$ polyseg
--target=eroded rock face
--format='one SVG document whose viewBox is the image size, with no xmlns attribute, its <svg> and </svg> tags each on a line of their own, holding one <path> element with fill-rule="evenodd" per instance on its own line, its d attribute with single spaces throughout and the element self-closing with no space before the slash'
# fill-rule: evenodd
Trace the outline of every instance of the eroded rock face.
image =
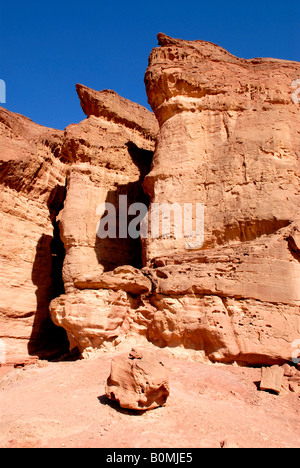
<svg viewBox="0 0 300 468">
<path fill-rule="evenodd" d="M 292 101 L 292 83 L 300 74 L 300 63 L 271 59 L 258 59 L 246 60 L 235 57 L 219 46 L 202 41 L 188 41 L 176 40 L 161 34 L 158 36 L 161 47 L 152 50 L 145 78 L 148 99 L 160 123 L 160 127 L 152 169 L 145 179 L 144 185 L 151 198 L 151 203 L 203 203 L 205 207 L 205 249 L 229 243 L 253 240 L 262 235 L 269 235 L 294 221 L 299 207 L 299 159 L 300 137 L 298 130 L 300 107 Z M 160 238 L 145 243 L 145 256 L 148 263 L 169 251 L 183 252 L 185 248 L 185 239 Z"/>
<path fill-rule="evenodd" d="M 107 381 L 106 390 L 106 394 L 108 398 L 119 402 L 120 406 L 127 409 L 144 411 L 153 409 L 161 406 L 165 406 L 170 392 L 168 375 L 165 367 L 163 363 L 156 352 L 147 350 L 133 349 L 129 355 L 122 355 L 117 357 L 112 360 L 111 369 L 111 373 Z"/>
<path fill-rule="evenodd" d="M 3 334 L 10 341 L 14 335 L 26 347 L 32 329 L 33 336 L 38 317 L 48 317 L 49 293 L 53 285 L 51 277 L 53 229 L 59 232 L 64 248 L 63 291 L 54 295 L 50 310 L 52 322 L 66 330 L 71 349 L 77 347 L 83 355 L 88 349 L 111 348 L 127 340 L 139 344 L 147 341 L 159 347 L 184 348 L 215 362 L 235 362 L 268 365 L 291 361 L 292 343 L 300 337 L 300 250 L 299 131 L 300 105 L 292 100 L 292 82 L 300 76 L 300 63 L 269 59 L 241 60 L 216 45 L 202 41 L 182 41 L 159 34 L 159 47 L 152 50 L 145 79 L 148 98 L 156 117 L 146 109 L 122 98 L 110 90 L 98 92 L 77 84 L 77 91 L 87 119 L 61 132 L 40 127 L 23 117 L 1 110 L 3 161 L 1 170 L 2 194 L 3 237 L 8 239 L 1 254 L 3 261 L 1 317 Z M 119 204 L 121 195 L 126 195 L 128 206 L 138 201 L 150 206 L 150 217 L 154 205 L 204 204 L 204 243 L 171 234 L 139 240 L 120 235 L 119 226 L 124 223 Z M 117 215 L 116 236 L 99 239 L 98 233 L 107 203 L 111 203 Z M 172 227 L 177 218 L 170 216 Z"/>
<path fill-rule="evenodd" d="M 70 345 L 70 349 L 78 348 L 81 354 L 88 349 L 98 349 L 105 345 L 110 344 L 114 346 L 118 344 L 125 337 L 130 325 L 128 319 L 131 310 L 137 307 L 132 299 L 123 291 L 114 291 L 107 289 L 100 290 L 91 290 L 77 291 L 63 295 L 53 300 L 50 305 L 50 310 L 51 316 L 55 324 L 64 328 L 67 332 Z"/>
<path fill-rule="evenodd" d="M 57 229 L 56 216 L 63 204 L 67 166 L 61 157 L 61 149 L 64 132 L 39 126 L 27 118 L 0 108 L 0 178 L 1 188 L 0 193 L 1 219 L 0 228 L 2 240 L 0 250 L 1 265 L 0 274 L 0 338 L 6 345 L 6 362 L 18 362 L 28 358 L 28 354 L 37 355 L 41 357 L 54 354 L 61 349 L 60 331 L 56 330 L 49 318 L 48 306 L 51 299 L 63 291 L 63 286 L 59 273 L 59 263 L 63 261 L 61 246 L 53 231 Z"/>
<path fill-rule="evenodd" d="M 300 279 L 299 258 L 299 152 L 300 144 L 298 128 L 300 109 L 292 100 L 292 83 L 300 74 L 300 63 L 269 59 L 240 60 L 216 45 L 201 41 L 182 41 L 159 34 L 159 48 L 152 50 L 145 79 L 148 98 L 160 125 L 151 172 L 145 177 L 144 186 L 152 203 L 180 204 L 200 203 L 205 206 L 205 237 L 203 247 L 187 250 L 187 239 L 161 235 L 155 239 L 150 237 L 142 243 L 147 274 L 152 278 L 155 293 L 150 300 L 152 307 L 144 315 L 148 321 L 148 339 L 161 346 L 180 346 L 202 350 L 213 360 L 235 360 L 251 363 L 269 363 L 291 359 L 291 343 L 300 336 L 299 293 Z"/>
<path fill-rule="evenodd" d="M 120 96 L 112 90 L 104 90 L 100 92 L 96 91 L 77 83 L 76 87 L 83 111 L 88 117 L 93 116 L 102 118 L 136 131 L 137 134 L 141 134 L 145 140 L 149 139 L 149 148 L 151 151 L 153 142 L 155 141 L 158 130 L 158 125 L 156 120 L 152 114 L 147 109 Z M 144 140 L 141 146 L 144 148 L 146 144 Z"/>
<path fill-rule="evenodd" d="M 111 91 L 97 92 L 78 84 L 77 89 L 82 107 L 88 118 L 78 124 L 72 124 L 64 131 L 43 128 L 24 117 L 4 110 L 0 110 L 1 192 L 1 234 L 2 238 L 1 263 L 0 339 L 4 340 L 7 362 L 23 361 L 30 354 L 45 355 L 45 347 L 52 346 L 54 353 L 59 347 L 56 336 L 50 329 L 64 331 L 54 326 L 53 322 L 66 329 L 71 348 L 77 347 L 82 350 L 90 346 L 98 347 L 105 341 L 113 341 L 124 320 L 125 313 L 131 306 L 127 299 L 127 292 L 138 294 L 149 291 L 152 286 L 150 280 L 133 267 L 141 267 L 141 247 L 139 239 L 98 239 L 97 226 L 101 218 L 98 208 L 100 204 L 111 203 L 118 209 L 118 195 L 126 195 L 128 204 L 138 201 L 148 202 L 141 185 L 150 168 L 158 126 L 154 115 L 143 107 L 126 100 Z M 52 323 L 49 316 L 49 304 L 52 299 L 61 296 L 51 306 Z M 124 265 L 129 267 L 118 270 L 111 277 L 107 272 Z M 64 311 L 63 304 L 69 312 Z"/>
<path fill-rule="evenodd" d="M 133 321 L 132 316 L 140 301 L 134 297 L 151 292 L 152 282 L 138 269 L 142 267 L 141 243 L 139 238 L 133 239 L 128 236 L 120 236 L 119 224 L 123 222 L 120 206 L 120 196 L 126 196 L 126 209 L 135 202 L 148 203 L 142 187 L 143 179 L 150 169 L 158 126 L 155 116 L 145 108 L 122 98 L 112 91 L 98 92 L 77 84 L 77 89 L 82 107 L 88 118 L 79 124 L 68 127 L 65 132 L 62 153 L 72 164 L 67 180 L 67 193 L 63 209 L 59 215 L 61 235 L 66 251 L 63 274 L 66 295 L 52 302 L 50 310 L 53 321 L 67 330 L 71 348 L 77 346 L 82 353 L 88 348 L 99 348 L 106 345 L 116 345 L 126 336 Z M 98 231 L 105 204 L 110 204 L 115 210 L 117 222 L 115 228 L 115 237 L 99 238 Z"/>
<path fill-rule="evenodd" d="M 67 292 L 74 290 L 74 279 L 95 271 L 102 273 L 123 265 L 130 265 L 141 268 L 141 249 L 140 240 L 119 236 L 119 225 L 117 225 L 115 238 L 100 239 L 97 235 L 97 227 L 105 210 L 100 208 L 106 203 L 112 204 L 116 209 L 117 223 L 121 222 L 118 217 L 120 196 L 127 196 L 127 205 L 137 202 L 147 203 L 148 201 L 143 191 L 142 185 L 145 175 L 149 172 L 158 128 L 154 115 L 146 109 L 122 98 L 115 93 L 108 91 L 96 92 L 78 84 L 77 89 L 83 109 L 89 117 L 79 124 L 68 127 L 65 132 L 62 154 L 73 163 L 67 179 L 67 194 L 63 209 L 60 215 L 60 232 L 66 251 L 66 257 L 64 265 L 64 284 Z"/>
<path fill-rule="evenodd" d="M 125 266 L 116 267 L 114 271 L 101 274 L 97 271 L 87 275 L 77 278 L 74 283 L 77 288 L 82 290 L 87 289 L 92 289 L 96 290 L 99 289 L 122 290 L 136 296 L 144 294 L 150 293 L 152 289 L 152 282 L 139 270 L 130 266 Z"/>
</svg>

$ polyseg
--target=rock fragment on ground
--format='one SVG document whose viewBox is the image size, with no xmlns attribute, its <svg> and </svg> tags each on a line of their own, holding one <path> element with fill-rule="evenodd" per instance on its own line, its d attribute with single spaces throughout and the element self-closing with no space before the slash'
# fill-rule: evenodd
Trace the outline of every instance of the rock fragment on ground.
<svg viewBox="0 0 300 468">
<path fill-rule="evenodd" d="M 170 393 L 168 375 L 165 367 L 158 354 L 148 350 L 140 350 L 132 349 L 129 355 L 123 354 L 113 359 L 111 366 L 111 372 L 106 384 L 106 394 L 109 399 L 118 401 L 121 407 L 127 409 L 144 411 L 153 409 L 161 406 L 165 406 Z"/>
</svg>

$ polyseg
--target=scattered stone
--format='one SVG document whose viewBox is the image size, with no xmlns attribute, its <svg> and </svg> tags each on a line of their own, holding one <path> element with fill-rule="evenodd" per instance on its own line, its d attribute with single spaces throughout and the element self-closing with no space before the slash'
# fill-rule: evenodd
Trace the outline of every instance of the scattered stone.
<svg viewBox="0 0 300 468">
<path fill-rule="evenodd" d="M 132 349 L 129 355 L 120 355 L 112 360 L 111 369 L 111 373 L 107 381 L 106 388 L 106 394 L 109 399 L 118 401 L 121 407 L 127 409 L 144 411 L 153 409 L 165 405 L 170 392 L 168 376 L 165 367 L 157 353 L 147 350 L 138 350 Z"/>
<path fill-rule="evenodd" d="M 295 367 L 290 366 L 289 364 L 285 363 L 282 367 L 284 371 L 284 376 L 289 377 L 290 377 L 294 376 L 297 371 L 296 371 Z"/>
<path fill-rule="evenodd" d="M 14 368 L 24 368 L 27 366 L 34 365 L 40 362 L 44 362 L 39 360 L 38 356 L 27 356 L 29 357 L 25 357 L 18 359 L 17 358 L 13 364 Z M 6 364 L 10 365 L 13 363 L 8 363 Z"/>
<path fill-rule="evenodd" d="M 297 382 L 289 382 L 289 390 L 294 393 L 297 393 L 299 389 Z"/>
<path fill-rule="evenodd" d="M 262 376 L 261 380 L 260 387 L 261 390 L 274 392 L 278 394 L 280 393 L 282 384 L 282 380 L 284 375 L 284 369 L 277 365 L 275 365 L 271 367 L 263 367 L 262 370 Z"/>
</svg>

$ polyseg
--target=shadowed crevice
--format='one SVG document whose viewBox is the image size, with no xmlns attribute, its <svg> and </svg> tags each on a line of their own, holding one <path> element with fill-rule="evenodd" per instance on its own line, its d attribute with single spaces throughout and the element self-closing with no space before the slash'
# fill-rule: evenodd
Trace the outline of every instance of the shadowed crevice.
<svg viewBox="0 0 300 468">
<path fill-rule="evenodd" d="M 104 271 L 111 271 L 119 266 L 130 265 L 136 268 L 141 269 L 143 265 L 142 256 L 142 248 L 140 238 L 136 239 L 132 239 L 129 235 L 125 239 L 119 237 L 119 230 L 121 215 L 119 208 L 119 195 L 127 195 L 127 209 L 135 203 L 141 203 L 149 207 L 149 197 L 144 193 L 143 186 L 143 182 L 146 175 L 150 172 L 153 155 L 153 151 L 141 149 L 132 142 L 128 141 L 127 146 L 129 155 L 139 171 L 139 179 L 133 182 L 126 184 L 121 184 L 117 185 L 116 190 L 108 190 L 105 202 L 113 205 L 116 210 L 116 238 L 109 237 L 102 239 L 96 235 L 95 242 L 95 250 L 99 264 L 104 265 Z M 127 229 L 134 216 L 128 215 L 127 222 Z M 106 211 L 99 222 L 104 221 L 107 215 Z M 102 228 L 105 230 L 105 226 Z"/>
<path fill-rule="evenodd" d="M 64 287 L 62 275 L 62 271 L 65 254 L 64 246 L 59 234 L 59 223 L 57 220 L 57 216 L 63 207 L 66 194 L 66 186 L 56 186 L 49 197 L 48 206 L 53 226 L 53 236 L 43 235 L 37 244 L 35 258 L 32 270 L 32 281 L 36 288 L 37 307 L 34 316 L 34 321 L 30 338 L 28 345 L 28 351 L 29 355 L 37 356 L 41 359 L 54 359 L 68 352 L 69 348 L 69 344 L 66 332 L 63 328 L 57 327 L 52 321 L 49 314 L 49 305 L 52 300 L 64 293 Z"/>
</svg>

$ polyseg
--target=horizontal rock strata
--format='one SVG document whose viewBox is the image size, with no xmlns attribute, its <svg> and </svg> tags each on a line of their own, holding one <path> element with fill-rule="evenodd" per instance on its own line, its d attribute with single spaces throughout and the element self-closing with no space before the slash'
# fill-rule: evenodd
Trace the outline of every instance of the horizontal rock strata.
<svg viewBox="0 0 300 468">
<path fill-rule="evenodd" d="M 61 157 L 61 150 L 64 132 L 39 126 L 25 117 L 0 108 L 0 177 L 1 189 L 0 193 L 1 219 L 0 227 L 2 243 L 0 249 L 1 266 L 0 273 L 0 338 L 5 345 L 6 351 L 5 362 L 12 362 L 26 360 L 29 354 L 43 356 L 61 351 L 60 332 L 54 328 L 49 318 L 48 305 L 53 296 L 61 291 L 57 269 L 60 259 L 60 247 L 53 235 L 56 215 L 63 204 L 67 166 Z"/>
<path fill-rule="evenodd" d="M 8 241 L 2 247 L 3 271 L 1 275 L 1 339 L 5 339 L 9 350 L 25 352 L 29 342 L 36 342 L 36 334 L 49 319 L 49 311 L 55 325 L 64 329 L 67 335 L 70 349 L 77 348 L 83 356 L 96 349 L 112 349 L 123 343 L 151 343 L 162 348 L 167 347 L 215 362 L 273 365 L 291 361 L 294 341 L 300 338 L 300 252 L 299 129 L 300 107 L 292 98 L 292 82 L 300 76 L 300 63 L 264 58 L 246 60 L 235 57 L 217 45 L 202 41 L 185 41 L 158 34 L 159 46 L 152 51 L 145 77 L 148 99 L 154 113 L 117 95 L 114 91 L 95 91 L 77 84 L 77 90 L 86 119 L 62 132 L 38 126 L 24 117 L 0 110 L 1 133 L 2 235 Z M 125 217 L 119 202 L 126 195 L 127 208 L 138 202 L 149 206 L 148 237 L 130 238 L 122 232 L 133 218 Z M 109 203 L 116 215 L 115 236 L 100 237 Z M 178 234 L 178 219 L 174 210 L 181 209 L 182 217 L 187 204 L 189 209 L 192 232 Z M 153 213 L 157 206 L 168 208 L 161 219 L 158 236 L 151 235 Z M 204 207 L 204 232 L 195 229 L 200 226 L 196 205 Z"/>
<path fill-rule="evenodd" d="M 49 317 L 49 302 L 58 295 L 77 292 L 74 281 L 83 277 L 88 290 L 90 286 L 91 273 L 98 278 L 105 272 L 126 264 L 133 268 L 141 266 L 141 247 L 139 239 L 98 239 L 97 227 L 101 217 L 98 207 L 106 203 L 112 203 L 118 211 L 118 197 L 126 194 L 129 203 L 136 201 L 147 201 L 142 188 L 142 180 L 150 168 L 158 126 L 154 115 L 146 109 L 122 98 L 112 91 L 97 92 L 81 85 L 76 85 L 82 107 L 88 118 L 61 131 L 44 128 L 24 117 L 4 110 L 0 110 L 1 193 L 2 238 L 6 240 L 0 253 L 2 266 L 1 272 L 0 335 L 6 350 L 6 362 L 25 360 L 28 354 L 47 355 L 45 347 L 61 349 L 56 340 L 57 329 Z M 143 282 L 133 279 L 130 291 L 148 291 L 152 284 L 141 274 Z M 80 303 L 93 303 L 93 293 L 82 291 Z M 122 272 L 114 276 L 116 286 L 121 281 Z M 107 287 L 113 286 L 103 278 L 102 286 Z M 72 337 L 69 333 L 69 328 L 65 327 L 69 338 L 73 347 Z M 61 321 L 53 316 L 56 323 L 61 325 Z M 108 302 L 114 301 L 113 292 Z"/>
<path fill-rule="evenodd" d="M 106 385 L 106 394 L 108 398 L 119 403 L 122 408 L 141 411 L 151 410 L 161 406 L 165 406 L 170 393 L 168 374 L 158 354 L 152 351 L 140 349 L 132 349 L 129 355 L 120 355 L 112 360 L 111 368 L 111 372 Z"/>
</svg>

